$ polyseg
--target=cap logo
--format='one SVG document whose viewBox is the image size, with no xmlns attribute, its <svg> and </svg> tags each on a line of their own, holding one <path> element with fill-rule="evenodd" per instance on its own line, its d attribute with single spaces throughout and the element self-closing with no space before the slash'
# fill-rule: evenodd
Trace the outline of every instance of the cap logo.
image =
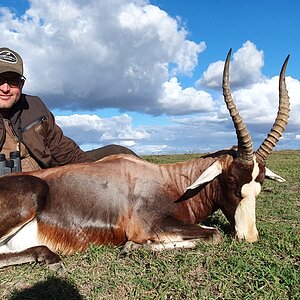
<svg viewBox="0 0 300 300">
<path fill-rule="evenodd" d="M 0 52 L 0 61 L 7 63 L 9 63 L 13 64 L 17 63 L 17 58 L 12 52 L 5 50 Z"/>
</svg>

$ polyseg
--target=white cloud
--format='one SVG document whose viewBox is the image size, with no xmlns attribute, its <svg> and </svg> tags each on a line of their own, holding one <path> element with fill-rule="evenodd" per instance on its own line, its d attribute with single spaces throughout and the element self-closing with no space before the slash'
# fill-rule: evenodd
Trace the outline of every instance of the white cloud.
<svg viewBox="0 0 300 300">
<path fill-rule="evenodd" d="M 137 140 L 149 139 L 150 135 L 147 131 L 142 129 L 132 128 L 132 118 L 126 114 L 104 119 L 96 115 L 78 114 L 74 114 L 69 116 L 57 116 L 56 119 L 58 125 L 63 128 L 65 134 L 72 137 L 80 144 L 98 145 L 98 147 L 109 143 L 114 143 L 129 146 L 133 146 Z"/>
<path fill-rule="evenodd" d="M 279 100 L 279 76 L 275 76 L 270 79 L 264 79 L 263 81 L 254 84 L 249 87 L 242 88 L 232 93 L 232 94 L 241 116 L 249 128 L 253 128 L 257 131 L 264 131 L 263 127 L 269 128 L 271 127 L 277 115 Z M 300 121 L 298 117 L 300 113 L 300 100 L 298 96 L 300 92 L 300 83 L 299 81 L 288 76 L 286 82 L 289 93 L 290 101 L 290 109 L 291 109 L 289 121 L 287 129 L 292 130 L 292 128 L 296 129 L 296 127 L 300 125 Z M 229 114 L 224 104 L 220 108 L 220 118 Z"/>
<path fill-rule="evenodd" d="M 65 108 L 73 110 L 111 107 L 129 110 L 144 111 L 154 111 L 161 113 L 163 108 L 157 100 L 163 91 L 163 85 L 170 77 L 180 74 L 191 74 L 197 64 L 198 54 L 206 48 L 204 43 L 196 43 L 187 39 L 187 32 L 179 23 L 177 19 L 173 19 L 164 11 L 146 1 L 130 0 L 114 0 L 110 1 L 96 0 L 77 1 L 73 0 L 56 0 L 54 5 L 52 0 L 32 0 L 30 9 L 22 16 L 18 18 L 9 11 L 3 9 L 0 18 L 0 42 L 18 51 L 24 59 L 27 81 L 25 87 L 25 92 L 41 95 L 51 108 Z"/>
<path fill-rule="evenodd" d="M 159 154 L 160 154 L 170 151 L 169 147 L 167 145 L 163 144 L 153 145 L 155 144 L 149 144 L 147 145 L 135 147 L 136 152 L 140 154 L 141 155 L 154 154 L 152 155 Z"/>
<path fill-rule="evenodd" d="M 255 45 L 248 41 L 239 49 L 233 55 L 230 70 L 230 81 L 232 89 L 232 94 L 238 109 L 252 136 L 255 143 L 259 145 L 268 133 L 274 122 L 278 111 L 279 89 L 279 76 L 268 78 L 260 72 L 263 65 L 263 52 L 257 50 Z M 300 81 L 287 75 L 286 82 L 290 98 L 290 106 L 291 110 L 287 128 L 282 139 L 286 145 L 293 145 L 294 138 L 289 133 L 299 131 L 300 120 L 298 116 L 300 115 Z M 224 103 L 222 95 L 215 99 L 216 110 L 211 114 L 201 115 L 198 119 L 199 124 L 203 124 L 205 119 L 207 124 L 213 130 L 221 132 L 224 125 L 228 130 L 232 130 L 232 121 L 228 115 L 228 111 Z M 224 62 L 219 61 L 215 63 L 210 64 L 208 68 L 197 82 L 199 86 L 214 87 L 221 88 L 221 78 L 224 66 Z M 278 73 L 279 75 L 281 65 L 278 65 Z M 225 123 L 220 121 L 227 119 Z M 217 125 L 219 121 L 221 126 Z"/>
<path fill-rule="evenodd" d="M 248 86 L 254 83 L 260 82 L 263 78 L 261 71 L 261 69 L 263 66 L 263 51 L 258 51 L 255 45 L 251 42 L 247 40 L 240 49 L 233 54 L 232 61 L 230 64 L 230 82 L 232 87 Z M 221 88 L 223 68 L 224 68 L 224 61 L 216 61 L 218 62 L 211 63 L 208 68 L 204 73 L 202 78 L 198 80 L 197 85 L 206 87 L 210 88 L 219 89 Z"/>
<path fill-rule="evenodd" d="M 166 12 L 153 5 L 139 6 L 132 3 L 129 3 L 122 9 L 119 15 L 120 24 L 122 29 L 127 30 L 126 33 L 130 34 L 134 37 L 133 41 L 136 48 L 140 48 L 144 46 L 149 46 L 149 43 L 154 42 L 153 46 L 151 50 L 158 57 L 165 58 L 168 62 L 175 63 L 177 66 L 175 70 L 182 73 L 190 73 L 197 64 L 197 56 L 199 52 L 204 50 L 206 46 L 203 42 L 199 44 L 186 40 L 187 33 L 184 28 L 178 28 L 178 21 L 169 17 Z M 162 61 L 163 64 L 166 63 Z"/>
<path fill-rule="evenodd" d="M 132 140 L 128 141 L 130 140 L 126 141 L 120 141 L 120 145 L 124 146 L 125 147 L 133 147 L 136 143 L 136 142 Z"/>
<path fill-rule="evenodd" d="M 171 79 L 163 84 L 163 93 L 159 99 L 159 102 L 166 112 L 170 114 L 179 115 L 187 114 L 195 112 L 204 112 L 213 111 L 214 107 L 213 100 L 212 96 L 208 93 L 204 91 L 195 89 L 191 87 L 183 89 L 178 81 L 176 77 L 172 77 Z"/>
<path fill-rule="evenodd" d="M 290 113 L 289 124 L 289 128 L 293 127 L 295 131 L 299 132 L 300 124 L 300 117 L 299 119 L 300 113 L 300 96 L 299 98 L 300 92 L 300 81 L 289 76 L 287 76 L 286 81 L 287 86 L 290 99 L 290 109 L 291 109 Z"/>
<path fill-rule="evenodd" d="M 68 119 L 67 123 L 61 124 L 66 131 L 69 123 L 71 132 L 66 132 L 82 144 L 97 146 L 109 143 L 116 143 L 130 147 L 138 153 L 142 154 L 157 153 L 173 153 L 204 152 L 230 147 L 237 143 L 234 129 L 221 93 L 215 93 L 215 100 L 209 93 L 193 88 L 182 88 L 176 77 L 171 79 L 163 84 L 163 93 L 159 99 L 160 105 L 165 111 L 175 115 L 186 115 L 179 117 L 173 117 L 169 118 L 170 123 L 163 126 L 145 126 L 141 128 L 134 128 L 131 118 L 127 115 L 116 116 L 109 119 L 102 119 L 97 116 L 88 116 L 80 121 Z M 253 138 L 255 149 L 259 146 L 268 133 L 276 117 L 278 106 L 278 76 L 268 78 L 257 71 L 257 78 L 252 80 L 252 84 L 241 85 L 243 80 L 237 85 L 241 87 L 232 88 L 232 94 L 239 111 Z M 296 148 L 299 140 L 299 131 L 300 97 L 300 81 L 287 75 L 286 81 L 291 103 L 291 110 L 290 117 L 286 132 L 277 145 L 277 149 Z M 245 66 L 250 58 L 246 55 L 241 55 L 238 62 Z M 235 77 L 234 72 L 242 72 L 242 70 L 231 68 L 231 77 Z M 81 135 L 87 128 L 91 129 L 90 133 Z M 240 53 L 246 44 L 233 55 Z M 80 130 L 76 127 L 80 123 Z M 280 69 L 280 65 L 278 65 L 278 74 Z"/>
<path fill-rule="evenodd" d="M 183 87 L 179 79 L 183 75 L 192 75 L 197 63 L 198 56 L 206 47 L 205 43 L 188 40 L 188 32 L 180 23 L 179 19 L 172 18 L 164 11 L 144 0 L 65 0 L 45 1 L 30 0 L 31 7 L 23 16 L 17 17 L 7 9 L 0 8 L 0 43 L 16 50 L 23 56 L 25 63 L 26 87 L 25 92 L 41 96 L 50 108 L 71 109 L 72 116 L 57 116 L 57 120 L 66 134 L 71 137 L 85 149 L 98 147 L 110 143 L 116 143 L 130 147 L 139 153 L 167 153 L 216 150 L 236 143 L 235 133 L 221 94 L 221 80 L 224 61 L 212 62 L 194 87 Z M 246 41 L 232 56 L 230 71 L 230 78 L 233 94 L 239 110 L 253 137 L 255 143 L 259 144 L 268 132 L 274 121 L 278 104 L 278 75 L 270 79 L 261 73 L 264 62 L 264 53 L 250 41 Z M 126 111 L 134 111 L 172 116 L 166 125 L 143 126 L 135 126 L 129 114 L 123 114 L 108 118 L 102 118 L 93 114 L 74 114 L 83 109 L 90 112 L 98 108 L 116 108 Z M 287 76 L 287 84 L 291 101 L 291 112 L 287 132 L 284 136 L 285 145 L 299 145 L 300 81 Z"/>
</svg>

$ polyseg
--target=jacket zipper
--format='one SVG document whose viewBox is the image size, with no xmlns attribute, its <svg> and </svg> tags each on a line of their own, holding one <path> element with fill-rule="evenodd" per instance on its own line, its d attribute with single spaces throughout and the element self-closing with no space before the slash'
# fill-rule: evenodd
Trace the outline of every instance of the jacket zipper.
<svg viewBox="0 0 300 300">
<path fill-rule="evenodd" d="M 20 128 L 21 131 L 23 132 L 28 130 L 37 124 L 41 122 L 46 120 L 46 117 L 44 116 L 41 117 L 35 120 L 25 127 L 24 128 Z"/>
<path fill-rule="evenodd" d="M 1 148 L 2 148 L 5 141 L 6 132 L 4 124 L 3 125 L 3 133 L 1 137 L 0 144 Z"/>
</svg>

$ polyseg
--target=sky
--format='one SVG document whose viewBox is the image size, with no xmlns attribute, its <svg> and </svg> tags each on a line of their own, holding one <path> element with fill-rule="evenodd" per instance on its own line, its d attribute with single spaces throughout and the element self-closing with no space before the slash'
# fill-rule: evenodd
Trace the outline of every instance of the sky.
<svg viewBox="0 0 300 300">
<path fill-rule="evenodd" d="M 230 75 L 232 93 L 240 113 L 252 137 L 256 150 L 269 132 L 277 114 L 278 100 L 278 77 L 284 59 L 290 54 L 286 79 L 291 105 L 289 124 L 275 149 L 300 149 L 300 20 L 299 16 L 300 2 L 292 0 L 188 0 L 28 0 L 0 0 L 0 47 L 8 47 L 18 52 L 24 60 L 26 82 L 23 93 L 40 96 L 54 114 L 57 122 L 65 134 L 77 142 L 83 150 L 87 150 L 110 144 L 118 144 L 128 147 L 139 154 L 198 153 L 209 152 L 230 147 L 237 143 L 234 128 L 223 100 L 221 82 L 222 71 L 227 53 L 232 48 Z"/>
</svg>

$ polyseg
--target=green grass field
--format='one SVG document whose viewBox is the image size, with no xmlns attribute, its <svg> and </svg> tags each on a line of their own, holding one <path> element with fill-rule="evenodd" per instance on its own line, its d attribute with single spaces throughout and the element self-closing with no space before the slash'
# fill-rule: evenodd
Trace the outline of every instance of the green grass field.
<svg viewBox="0 0 300 300">
<path fill-rule="evenodd" d="M 227 222 L 221 213 L 215 213 L 208 222 L 223 231 L 224 241 L 218 245 L 200 243 L 196 249 L 167 252 L 153 253 L 140 250 L 123 259 L 117 259 L 119 248 L 93 246 L 86 252 L 63 258 L 65 268 L 57 271 L 35 264 L 0 269 L 0 299 L 7 299 L 161 299 L 281 299 L 300 299 L 300 231 L 299 227 L 300 213 L 300 151 L 281 151 L 272 153 L 268 161 L 268 167 L 285 178 L 287 182 L 277 183 L 266 180 L 257 203 L 257 225 L 260 235 L 259 242 L 251 244 L 239 243 L 226 233 Z M 172 156 L 152 156 L 145 159 L 158 163 L 181 161 L 196 155 L 174 155 Z"/>
</svg>

